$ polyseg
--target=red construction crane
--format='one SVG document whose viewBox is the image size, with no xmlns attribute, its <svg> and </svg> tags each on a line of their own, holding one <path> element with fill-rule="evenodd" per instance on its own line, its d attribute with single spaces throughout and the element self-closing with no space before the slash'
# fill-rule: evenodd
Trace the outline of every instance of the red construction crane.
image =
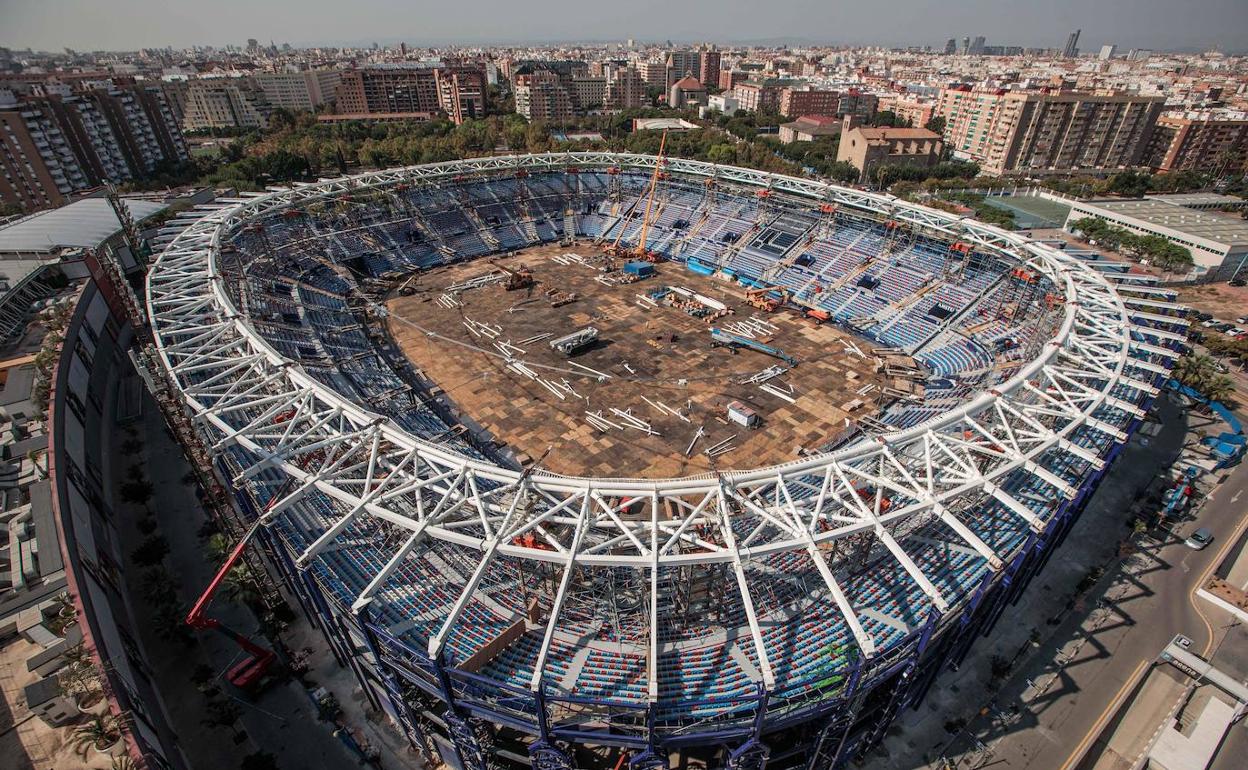
<svg viewBox="0 0 1248 770">
<path fill-rule="evenodd" d="M 245 635 L 227 626 L 217 619 L 206 615 L 206 610 L 229 571 L 236 565 L 246 547 L 263 524 L 263 518 L 256 521 L 237 543 L 208 586 L 187 615 L 185 621 L 187 625 L 195 629 L 216 630 L 231 639 L 249 655 L 229 669 L 225 678 L 233 685 L 246 692 L 256 692 L 278 659 L 276 654 L 271 650 L 257 644 Z"/>
</svg>

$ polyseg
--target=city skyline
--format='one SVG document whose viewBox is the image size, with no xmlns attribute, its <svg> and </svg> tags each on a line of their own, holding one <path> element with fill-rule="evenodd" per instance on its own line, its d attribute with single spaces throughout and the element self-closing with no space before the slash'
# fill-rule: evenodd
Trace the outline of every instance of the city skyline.
<svg viewBox="0 0 1248 770">
<path fill-rule="evenodd" d="M 361 0 L 345 15 L 337 2 L 274 0 L 258 5 L 237 0 L 222 0 L 209 6 L 129 0 L 101 4 L 70 0 L 34 3 L 23 0 L 0 0 L 0 16 L 6 23 L 0 45 L 19 49 L 132 50 L 147 48 L 241 45 L 248 37 L 303 47 L 389 45 L 405 42 L 417 46 L 456 45 L 511 45 L 621 42 L 628 38 L 649 42 L 710 40 L 733 44 L 939 46 L 946 38 L 982 35 L 995 44 L 1059 48 L 1072 29 L 1082 29 L 1081 46 L 1088 53 L 1104 44 L 1178 51 L 1217 48 L 1231 54 L 1248 50 L 1248 4 L 1232 0 L 1201 0 L 1180 6 L 1156 1 L 1107 0 L 1088 8 L 1076 0 L 1060 0 L 1042 7 L 1030 2 L 975 0 L 937 7 L 909 0 L 892 5 L 887 18 L 872 9 L 787 0 L 726 11 L 722 4 L 698 0 L 673 9 L 668 4 L 647 0 L 617 8 L 595 8 L 590 15 L 582 5 L 553 0 L 522 5 L 488 0 L 463 13 L 441 7 L 432 19 L 425 4 L 406 5 L 385 0 Z M 393 33 L 409 24 L 413 32 Z"/>
</svg>

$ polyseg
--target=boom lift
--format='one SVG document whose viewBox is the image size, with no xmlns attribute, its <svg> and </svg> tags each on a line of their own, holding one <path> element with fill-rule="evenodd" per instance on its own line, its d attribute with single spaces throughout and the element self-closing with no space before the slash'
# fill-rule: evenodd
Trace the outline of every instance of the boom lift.
<svg viewBox="0 0 1248 770">
<path fill-rule="evenodd" d="M 234 547 L 208 586 L 187 615 L 184 623 L 192 628 L 204 630 L 216 630 L 230 639 L 247 653 L 247 657 L 226 671 L 226 680 L 242 691 L 254 694 L 259 691 L 277 661 L 276 653 L 254 642 L 244 634 L 207 615 L 207 608 L 228 573 L 238 562 L 247 546 L 264 523 L 262 517 L 252 525 Z"/>
<path fill-rule="evenodd" d="M 728 347 L 734 351 L 741 348 L 750 349 L 779 359 L 792 366 L 798 366 L 799 360 L 779 349 L 748 338 L 732 334 L 716 327 L 710 329 L 712 347 Z"/>
</svg>

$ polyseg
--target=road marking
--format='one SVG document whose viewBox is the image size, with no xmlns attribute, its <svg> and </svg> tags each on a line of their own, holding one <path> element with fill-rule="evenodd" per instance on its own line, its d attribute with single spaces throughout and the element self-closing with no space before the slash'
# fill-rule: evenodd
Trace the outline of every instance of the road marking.
<svg viewBox="0 0 1248 770">
<path fill-rule="evenodd" d="M 1103 711 L 1066 761 L 1062 766 L 1060 770 L 1069 770 L 1081 761 L 1090 746 L 1090 742 L 1094 742 L 1104 728 L 1107 721 L 1117 710 L 1121 705 L 1120 701 L 1128 691 L 1134 687 L 1141 673 L 1150 665 L 1151 661 L 1142 660 Z"/>
<path fill-rule="evenodd" d="M 1237 502 L 1242 494 L 1243 490 L 1241 489 L 1236 492 L 1232 497 L 1230 501 L 1231 503 Z"/>
</svg>

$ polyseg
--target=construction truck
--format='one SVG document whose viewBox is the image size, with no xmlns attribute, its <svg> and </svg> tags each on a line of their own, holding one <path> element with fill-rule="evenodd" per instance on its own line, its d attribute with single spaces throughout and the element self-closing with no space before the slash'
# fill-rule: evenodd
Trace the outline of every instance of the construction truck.
<svg viewBox="0 0 1248 770">
<path fill-rule="evenodd" d="M 555 308 L 569 304 L 578 300 L 579 296 L 574 292 L 567 292 L 561 291 L 552 287 L 546 290 L 544 294 L 549 301 L 550 307 Z"/>
<path fill-rule="evenodd" d="M 599 331 L 596 327 L 590 326 L 550 341 L 549 346 L 554 350 L 566 356 L 571 356 L 596 342 L 599 336 Z"/>
<path fill-rule="evenodd" d="M 774 312 L 786 303 L 789 298 L 789 290 L 776 286 L 752 289 L 746 291 L 746 303 L 755 308 L 769 312 Z"/>
<path fill-rule="evenodd" d="M 832 319 L 832 314 L 824 309 L 806 309 L 805 316 L 812 321 L 814 325 L 818 326 L 828 322 Z"/>
<path fill-rule="evenodd" d="M 239 540 L 203 593 L 185 618 L 185 623 L 192 628 L 218 631 L 239 646 L 247 654 L 243 659 L 229 668 L 225 675 L 227 681 L 248 695 L 256 695 L 273 679 L 279 667 L 276 652 L 254 642 L 246 635 L 207 615 L 207 609 L 225 578 L 238 563 L 246 547 L 264 523 L 260 518 Z"/>
</svg>

